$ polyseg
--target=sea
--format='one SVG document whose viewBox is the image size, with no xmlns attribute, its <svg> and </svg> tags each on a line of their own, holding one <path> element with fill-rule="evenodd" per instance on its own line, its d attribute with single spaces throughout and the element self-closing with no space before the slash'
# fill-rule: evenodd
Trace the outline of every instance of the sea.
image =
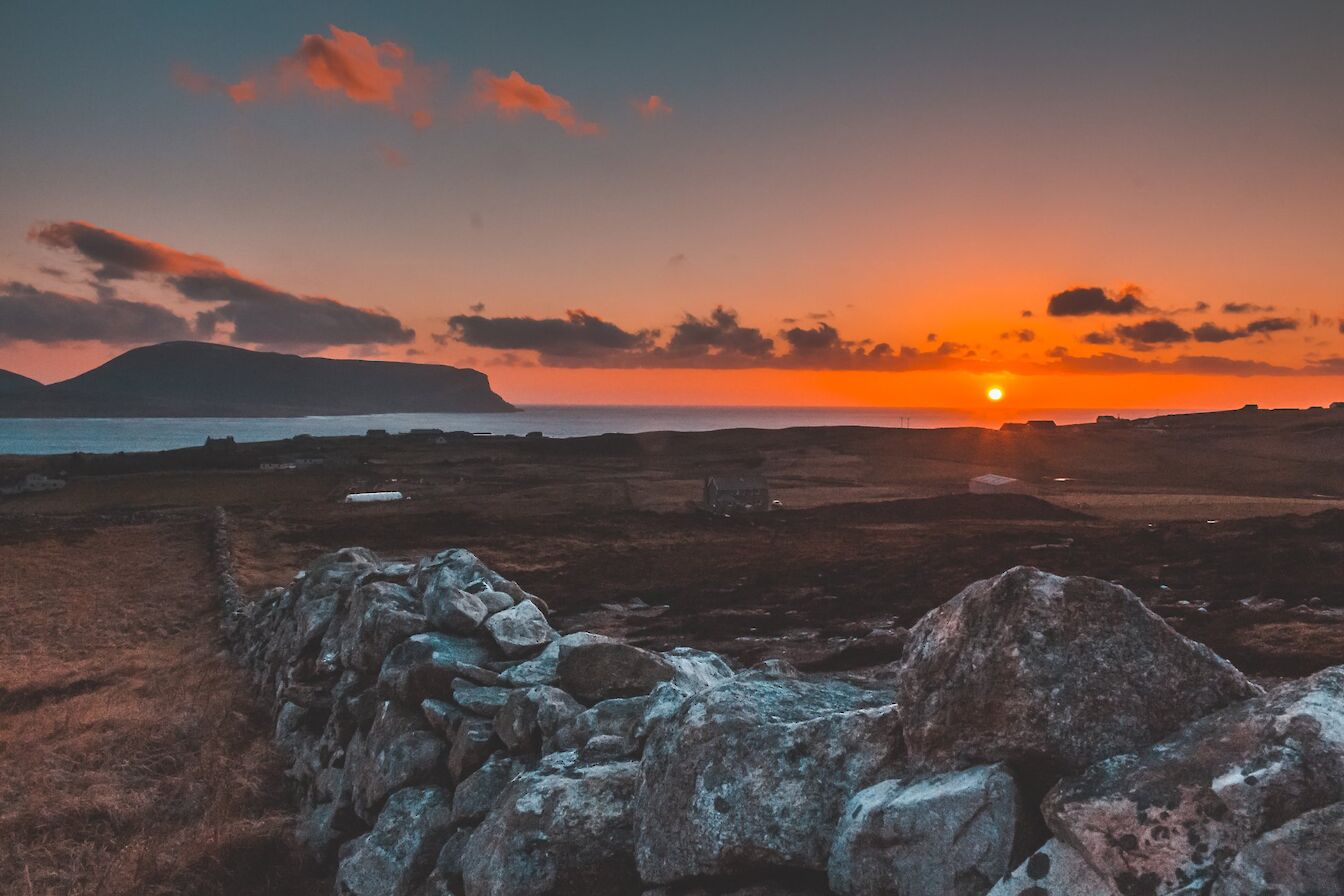
<svg viewBox="0 0 1344 896">
<path fill-rule="evenodd" d="M 812 426 L 852 426 L 929 428 L 970 426 L 996 428 L 1008 420 L 1053 419 L 1059 424 L 1091 422 L 1101 413 L 1133 418 L 1181 412 L 1173 409 L 1030 409 L 994 407 L 982 410 L 933 408 L 849 407 L 634 406 L 630 405 L 536 405 L 510 414 L 399 414 L 265 418 L 0 418 L 0 454 L 65 454 L 75 452 L 102 453 L 155 451 L 202 445 L 207 437 L 233 436 L 239 442 L 280 440 L 302 434 L 317 436 L 361 435 L 371 428 L 395 433 L 428 428 L 498 435 L 522 435 L 538 431 L 551 438 L 658 431 L 700 431 L 737 428 L 777 429 Z"/>
</svg>

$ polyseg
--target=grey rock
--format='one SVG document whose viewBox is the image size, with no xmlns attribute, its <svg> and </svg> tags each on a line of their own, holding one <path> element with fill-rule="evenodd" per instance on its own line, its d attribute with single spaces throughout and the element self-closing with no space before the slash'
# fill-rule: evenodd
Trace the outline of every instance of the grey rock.
<svg viewBox="0 0 1344 896">
<path fill-rule="evenodd" d="M 351 597 L 349 609 L 339 635 L 339 655 L 341 664 L 346 668 L 369 672 L 377 670 L 392 647 L 408 638 L 429 628 L 429 621 L 419 610 L 419 604 L 414 595 L 403 586 L 385 582 L 372 582 L 357 589 Z"/>
<path fill-rule="evenodd" d="M 425 610 L 431 624 L 441 630 L 457 633 L 469 633 L 479 627 L 488 614 L 485 604 L 475 595 L 451 586 L 433 588 L 426 592 L 424 599 Z"/>
<path fill-rule="evenodd" d="M 1009 871 L 1014 855 L 1023 853 L 1028 829 L 1016 783 L 1005 766 L 994 765 L 912 779 L 887 780 L 857 793 L 846 805 L 833 842 L 828 865 L 828 878 L 831 889 L 840 896 L 882 896 L 893 892 L 906 896 L 983 896 L 995 882 Z"/>
<path fill-rule="evenodd" d="M 506 657 L 519 657 L 533 654 L 558 637 L 540 610 L 531 602 L 525 602 L 490 616 L 484 626 Z"/>
<path fill-rule="evenodd" d="M 463 710 L 455 705 L 442 700 L 428 699 L 421 702 L 421 710 L 431 729 L 440 735 L 446 742 L 451 743 L 456 737 L 460 727 L 467 716 Z"/>
<path fill-rule="evenodd" d="M 734 673 L 725 660 L 717 654 L 707 651 L 684 647 L 677 647 L 661 654 L 674 667 L 675 675 L 672 681 L 679 689 L 691 695 L 733 677 Z"/>
<path fill-rule="evenodd" d="M 508 750 L 515 753 L 540 751 L 543 740 L 553 737 L 564 724 L 585 710 L 583 706 L 566 692 L 553 687 L 540 685 L 512 691 L 495 718 L 495 731 Z"/>
<path fill-rule="evenodd" d="M 1182 725 L 1230 703 L 1259 694 L 1260 690 L 1214 652 L 1177 634 L 1127 589 L 1095 578 L 1053 576 L 1028 567 L 1017 567 L 997 577 L 974 583 L 950 601 L 926 615 L 911 632 L 897 686 L 910 758 L 936 764 L 959 761 L 1011 761 L 1047 771 L 1075 771 L 1105 757 L 1134 750 L 1168 735 Z"/>
<path fill-rule="evenodd" d="M 515 777 L 524 770 L 520 765 L 506 756 L 496 754 L 475 771 L 462 780 L 454 791 L 453 820 L 455 824 L 476 824 L 485 817 L 498 797 Z"/>
<path fill-rule="evenodd" d="M 508 609 L 514 605 L 515 601 L 513 597 L 507 593 L 491 589 L 487 589 L 476 593 L 476 597 L 481 601 L 489 615 Z"/>
<path fill-rule="evenodd" d="M 340 896 L 410 896 L 430 872 L 451 827 L 451 799 L 447 791 L 436 787 L 401 790 L 391 796 L 371 832 L 352 841 L 343 849 L 336 879 L 336 893 Z"/>
<path fill-rule="evenodd" d="M 557 669 L 559 686 L 582 701 L 590 703 L 610 699 L 648 694 L 659 683 L 673 679 L 678 669 L 667 659 L 656 653 L 627 644 L 613 641 L 561 645 Z"/>
<path fill-rule="evenodd" d="M 378 691 L 382 696 L 415 704 L 427 698 L 444 699 L 450 696 L 453 681 L 460 677 L 473 677 L 462 673 L 478 668 L 492 656 L 491 648 L 480 639 L 462 635 L 427 632 L 412 636 L 396 646 L 387 655 L 378 674 Z"/>
<path fill-rule="evenodd" d="M 1265 834 L 1242 849 L 1213 887 L 1213 896 L 1259 896 L 1265 894 L 1298 894 L 1313 896 L 1344 893 L 1344 802 L 1308 812 Z"/>
<path fill-rule="evenodd" d="M 456 737 L 449 752 L 447 762 L 448 771 L 454 783 L 459 783 L 481 767 L 500 744 L 494 733 L 494 725 L 489 721 L 473 719 L 466 719 L 460 726 Z"/>
<path fill-rule="evenodd" d="M 430 874 L 420 896 L 458 896 L 462 893 L 461 884 L 463 860 L 469 840 L 474 832 L 474 826 L 455 829 L 448 837 L 439 853 L 433 870 Z"/>
<path fill-rule="evenodd" d="M 578 632 L 563 636 L 547 645 L 540 654 L 501 673 L 501 683 L 514 687 L 525 687 L 537 685 L 556 685 L 558 678 L 557 672 L 560 652 L 566 646 L 586 643 L 609 642 L 615 640 L 608 637 L 586 632 Z"/>
<path fill-rule="evenodd" d="M 447 746 L 441 738 L 427 729 L 428 725 L 420 714 L 411 712 L 388 700 L 380 705 L 367 737 L 352 746 L 347 762 L 347 775 L 350 782 L 355 812 L 367 821 L 372 821 L 386 797 L 395 790 L 408 786 L 430 783 L 439 771 Z M 357 753 L 353 747 L 362 747 Z"/>
<path fill-rule="evenodd" d="M 773 865 L 824 871 L 835 828 L 846 801 L 853 793 L 895 773 L 902 761 L 899 715 L 888 693 L 868 691 L 840 682 L 818 683 L 751 672 L 743 674 L 688 699 L 671 719 L 655 728 L 646 744 L 642 764 L 642 782 L 636 803 L 638 864 L 643 881 L 659 885 L 693 877 L 731 875 Z"/>
<path fill-rule="evenodd" d="M 987 896 L 1080 896 L 1120 896 L 1119 892 L 1105 879 L 1092 869 L 1077 851 L 1056 839 L 1052 839 L 996 884 Z"/>
<path fill-rule="evenodd" d="M 608 740 L 603 748 L 607 751 L 616 750 L 615 755 L 626 756 L 638 754 L 642 746 L 641 727 L 651 698 L 647 696 L 604 700 L 576 715 L 560 728 L 546 743 L 546 752 L 582 749 L 595 737 L 613 738 L 619 747 Z"/>
<path fill-rule="evenodd" d="M 1294 817 L 1344 799 L 1344 667 L 1339 665 L 1196 721 L 1169 739 L 1138 752 L 1114 757 L 1054 786 L 1041 807 L 1047 823 L 1056 836 L 1078 850 L 1088 863 L 1123 892 L 1137 888 L 1164 895 L 1186 886 L 1200 887 L 1214 880 L 1244 847 Z"/>
<path fill-rule="evenodd" d="M 632 801 L 640 776 L 636 762 L 591 766 L 575 766 L 558 772 L 553 766 L 518 776 L 497 800 L 493 810 L 471 838 L 462 860 L 466 896 L 624 896 L 641 891 L 635 867 Z"/>
<path fill-rule="evenodd" d="M 512 692 L 509 688 L 495 687 L 487 687 L 471 683 L 460 678 L 452 682 L 452 695 L 455 702 L 464 709 L 474 714 L 493 719 L 508 699 Z"/>
</svg>

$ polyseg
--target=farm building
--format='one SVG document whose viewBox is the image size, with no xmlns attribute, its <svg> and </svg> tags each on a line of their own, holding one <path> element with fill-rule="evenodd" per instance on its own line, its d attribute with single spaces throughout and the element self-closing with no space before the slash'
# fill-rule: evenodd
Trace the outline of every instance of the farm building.
<svg viewBox="0 0 1344 896">
<path fill-rule="evenodd" d="M 766 511 L 771 508 L 768 485 L 764 477 L 758 474 L 740 474 L 738 475 L 717 475 L 706 477 L 704 484 L 704 502 L 706 507 L 717 513 Z"/>
<path fill-rule="evenodd" d="M 969 484 L 969 491 L 974 494 L 1020 493 L 1025 490 L 1022 482 L 1014 478 L 995 474 L 986 474 L 970 479 Z"/>
<path fill-rule="evenodd" d="M 65 487 L 66 480 L 51 478 L 41 473 L 29 473 L 22 480 L 0 487 L 0 494 L 11 495 L 57 490 Z"/>
</svg>

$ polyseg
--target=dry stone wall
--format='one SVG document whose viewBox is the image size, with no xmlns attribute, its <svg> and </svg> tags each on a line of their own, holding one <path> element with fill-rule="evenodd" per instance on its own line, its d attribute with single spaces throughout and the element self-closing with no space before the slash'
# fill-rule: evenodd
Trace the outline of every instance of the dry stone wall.
<svg viewBox="0 0 1344 896">
<path fill-rule="evenodd" d="M 652 652 L 596 634 L 555 632 L 544 602 L 459 548 L 412 561 L 384 560 L 359 547 L 332 552 L 256 602 L 241 601 L 227 565 L 227 529 L 221 516 L 215 538 L 226 632 L 271 711 L 301 814 L 296 835 L 317 860 L 334 868 L 339 896 L 652 896 L 804 894 L 935 896 L 1123 896 L 1344 892 L 1344 855 L 1337 849 L 1344 810 L 1344 666 L 1265 694 L 1223 659 L 1176 634 L 1119 585 L 1019 568 L 971 586 L 915 626 L 903 664 L 861 683 L 801 675 L 781 662 L 735 671 L 720 656 L 692 649 Z"/>
</svg>

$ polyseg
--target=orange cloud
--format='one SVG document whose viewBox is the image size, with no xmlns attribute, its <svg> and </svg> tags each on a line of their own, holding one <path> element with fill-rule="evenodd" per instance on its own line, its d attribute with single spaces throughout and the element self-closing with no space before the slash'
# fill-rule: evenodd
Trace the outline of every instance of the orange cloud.
<svg viewBox="0 0 1344 896">
<path fill-rule="evenodd" d="M 304 36 L 295 52 L 279 60 L 270 70 L 230 83 L 197 72 L 187 65 L 174 66 L 173 81 L 188 92 L 223 94 L 239 105 L 257 101 L 268 95 L 283 95 L 300 88 L 337 96 L 358 104 L 378 105 L 407 116 L 416 128 L 425 128 L 433 122 L 433 115 L 426 107 L 432 76 L 429 68 L 415 65 L 410 50 L 390 40 L 375 44 L 363 35 L 330 25 L 330 36 L 310 34 Z"/>
<path fill-rule="evenodd" d="M 378 145 L 378 152 L 384 164 L 391 168 L 404 168 L 408 166 L 409 162 L 407 158 L 401 151 L 394 147 L 387 145 Z"/>
<path fill-rule="evenodd" d="M 54 248 L 72 250 L 99 266 L 94 275 L 103 280 L 128 279 L 139 273 L 178 275 L 216 273 L 231 275 L 235 273 L 215 257 L 197 253 L 187 253 L 159 243 L 78 221 L 34 225 L 28 235 L 30 239 Z"/>
<path fill-rule="evenodd" d="M 541 86 L 528 81 L 515 70 L 506 77 L 499 77 L 482 68 L 474 73 L 476 103 L 483 107 L 494 107 L 501 118 L 513 119 L 525 112 L 535 113 L 562 127 L 571 134 L 583 136 L 601 133 L 600 125 L 579 118 L 568 100 L 551 93 Z"/>
<path fill-rule="evenodd" d="M 672 107 L 661 97 L 657 95 L 650 95 L 647 99 L 630 101 L 632 106 L 643 118 L 651 119 L 672 113 Z"/>
</svg>

